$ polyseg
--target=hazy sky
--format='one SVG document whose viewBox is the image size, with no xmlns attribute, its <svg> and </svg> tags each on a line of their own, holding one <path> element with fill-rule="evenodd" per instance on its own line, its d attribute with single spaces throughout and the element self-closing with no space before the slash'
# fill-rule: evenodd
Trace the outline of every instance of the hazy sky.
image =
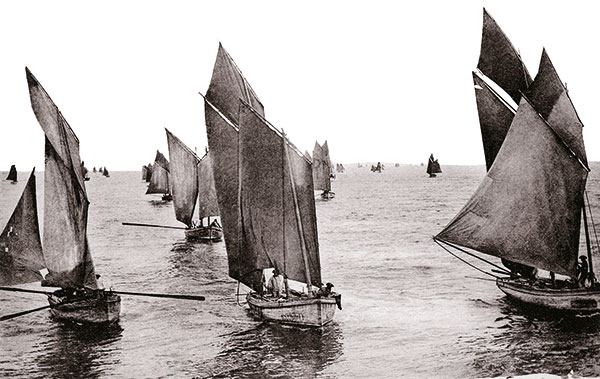
<svg viewBox="0 0 600 379">
<path fill-rule="evenodd" d="M 88 167 L 105 165 L 112 170 L 137 170 L 154 158 L 156 148 L 167 154 L 165 126 L 191 147 L 202 150 L 206 143 L 203 103 L 197 92 L 206 92 L 220 40 L 236 61 L 264 104 L 267 118 L 286 133 L 299 148 L 311 152 L 315 140 L 328 140 L 333 161 L 341 162 L 375 161 L 421 163 L 433 152 L 442 164 L 485 164 L 471 76 L 478 59 L 481 35 L 482 11 L 484 5 L 519 50 L 532 76 L 536 73 L 542 46 L 546 47 L 586 127 L 584 133 L 589 161 L 600 160 L 600 118 L 598 112 L 600 22 L 597 17 L 600 5 L 592 1 L 346 1 L 145 1 L 0 1 L 0 170 L 7 170 L 12 162 L 23 172 L 35 165 L 43 169 L 43 133 L 31 110 L 24 69 L 27 65 L 52 97 L 80 139 L 82 157 Z"/>
</svg>

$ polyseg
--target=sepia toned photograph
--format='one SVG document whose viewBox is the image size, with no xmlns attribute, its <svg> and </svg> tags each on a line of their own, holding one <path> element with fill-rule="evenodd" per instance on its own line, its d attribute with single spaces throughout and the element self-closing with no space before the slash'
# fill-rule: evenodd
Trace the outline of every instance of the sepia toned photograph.
<svg viewBox="0 0 600 379">
<path fill-rule="evenodd" d="M 132 1 L 15 0 L 0 3 L 1 64 L 0 68 L 0 186 L 0 378 L 499 378 L 559 379 L 600 378 L 600 284 L 595 274 L 600 252 L 600 118 L 598 110 L 600 5 L 592 1 L 493 0 L 408 2 L 232 0 Z"/>
</svg>

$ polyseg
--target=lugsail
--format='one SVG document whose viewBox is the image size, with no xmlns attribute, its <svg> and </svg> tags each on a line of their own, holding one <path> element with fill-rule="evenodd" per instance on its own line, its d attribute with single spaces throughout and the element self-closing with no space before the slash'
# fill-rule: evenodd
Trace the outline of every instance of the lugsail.
<svg viewBox="0 0 600 379">
<path fill-rule="evenodd" d="M 146 194 L 154 194 L 159 193 L 161 194 L 170 193 L 169 180 L 169 163 L 164 156 L 164 155 L 157 150 L 155 161 L 153 166 L 152 175 Z"/>
<path fill-rule="evenodd" d="M 43 255 L 40 237 L 36 197 L 36 187 L 34 170 L 32 171 L 21 197 L 14 210 L 0 237 L 0 286 L 21 284 L 43 280 L 39 271 L 46 267 Z"/>
<path fill-rule="evenodd" d="M 523 264 L 575 277 L 578 252 L 581 215 L 587 170 L 572 154 L 558 135 L 543 119 L 529 102 L 523 97 L 514 120 L 494 163 L 480 186 L 468 202 L 453 220 L 437 235 L 436 239 L 474 249 L 483 253 L 507 259 Z"/>
<path fill-rule="evenodd" d="M 312 284 L 320 284 L 321 277 L 316 225 L 316 219 L 310 162 L 296 150 L 288 147 L 289 153 L 285 152 L 283 136 L 247 105 L 242 105 L 240 113 L 240 128 L 239 137 L 240 151 L 242 228 L 246 244 L 244 259 L 258 271 L 270 267 L 275 267 L 292 279 L 306 283 L 306 273 L 302 251 L 306 250 Z M 298 209 L 296 209 L 293 192 L 296 192 Z M 296 211 L 300 213 L 300 226 L 297 219 Z"/>
<path fill-rule="evenodd" d="M 49 272 L 43 284 L 65 288 L 75 288 L 84 287 L 96 289 L 97 285 L 93 264 L 87 240 L 87 219 L 89 202 L 87 198 L 82 172 L 80 168 L 79 140 L 50 97 L 30 71 L 26 69 L 32 109 L 46 136 L 45 151 L 44 226 L 43 242 L 44 256 Z"/>
<path fill-rule="evenodd" d="M 189 227 L 192 225 L 192 220 L 196 202 L 198 195 L 198 167 L 199 159 L 195 153 L 191 150 L 178 138 L 165 128 L 167 136 L 170 160 L 170 170 L 169 175 L 176 219 Z"/>
<path fill-rule="evenodd" d="M 16 167 L 15 165 L 11 165 L 9 173 L 6 179 L 4 180 L 9 180 L 15 182 L 17 182 L 17 172 Z"/>
<path fill-rule="evenodd" d="M 483 25 L 480 56 L 477 66 L 483 73 L 501 87 L 517 103 L 519 103 L 521 96 L 520 92 L 524 92 L 532 81 L 531 77 L 523 62 L 518 52 L 493 18 L 484 9 L 483 18 Z"/>
<path fill-rule="evenodd" d="M 331 189 L 330 170 L 329 166 L 328 157 L 325 151 L 321 145 L 316 141 L 313 151 L 312 164 L 312 170 L 314 189 L 317 190 L 330 191 Z"/>
<path fill-rule="evenodd" d="M 428 161 L 428 165 L 426 171 L 429 175 L 433 174 L 442 173 L 440 165 L 437 159 L 434 159 L 433 154 L 431 154 Z"/>
<path fill-rule="evenodd" d="M 198 202 L 199 218 L 201 220 L 207 217 L 219 215 L 219 209 L 212 164 L 211 151 L 208 151 L 198 164 Z"/>
</svg>

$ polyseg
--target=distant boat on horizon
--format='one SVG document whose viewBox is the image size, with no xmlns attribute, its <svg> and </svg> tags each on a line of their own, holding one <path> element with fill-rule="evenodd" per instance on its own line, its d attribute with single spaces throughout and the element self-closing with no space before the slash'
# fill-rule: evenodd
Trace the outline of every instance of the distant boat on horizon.
<svg viewBox="0 0 600 379">
<path fill-rule="evenodd" d="M 150 180 L 146 194 L 162 194 L 162 201 L 171 201 L 172 197 L 169 179 L 169 173 L 170 169 L 169 162 L 160 151 L 157 150 Z"/>
<path fill-rule="evenodd" d="M 8 175 L 5 180 L 10 180 L 12 184 L 16 184 L 18 182 L 17 177 L 17 172 L 16 167 L 15 165 L 11 165 Z"/>
<path fill-rule="evenodd" d="M 331 191 L 331 179 L 333 170 L 327 142 L 326 140 L 322 146 L 316 141 L 313 149 L 312 164 L 312 173 L 314 190 L 322 190 L 321 197 L 324 200 L 329 200 L 335 198 L 335 193 Z"/>
<path fill-rule="evenodd" d="M 441 173 L 442 173 L 442 171 L 439 163 L 437 159 L 434 159 L 434 157 L 432 153 L 429 158 L 427 167 L 426 171 L 427 175 L 428 173 L 430 178 L 432 177 L 436 177 L 436 174 Z"/>
</svg>

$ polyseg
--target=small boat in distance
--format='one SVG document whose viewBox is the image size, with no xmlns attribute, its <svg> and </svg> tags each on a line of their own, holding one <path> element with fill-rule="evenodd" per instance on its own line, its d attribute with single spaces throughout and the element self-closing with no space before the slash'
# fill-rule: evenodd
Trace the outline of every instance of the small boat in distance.
<svg viewBox="0 0 600 379">
<path fill-rule="evenodd" d="M 10 180 L 12 184 L 16 184 L 18 182 L 17 177 L 17 172 L 16 167 L 15 165 L 11 165 L 8 176 L 7 177 L 5 180 Z"/>
<path fill-rule="evenodd" d="M 151 180 L 153 169 L 153 165 L 150 163 L 146 166 L 147 168 L 145 179 L 145 180 L 148 184 Z"/>
<path fill-rule="evenodd" d="M 384 165 L 380 162 L 379 161 L 375 167 L 375 165 L 371 165 L 371 171 L 374 172 L 381 173 L 384 169 Z"/>
<path fill-rule="evenodd" d="M 157 150 L 150 180 L 146 194 L 162 194 L 162 201 L 171 201 L 172 199 L 169 177 L 170 166 L 168 160 L 164 156 L 164 155 Z"/>
<path fill-rule="evenodd" d="M 201 159 L 177 137 L 165 128 L 168 142 L 170 161 L 170 180 L 176 219 L 186 225 L 185 235 L 188 240 L 195 240 L 212 242 L 222 240 L 222 229 L 216 218 L 219 212 L 209 152 Z M 198 202 L 199 219 L 194 222 L 193 217 L 196 202 Z"/>
<path fill-rule="evenodd" d="M 83 160 L 81 163 L 82 176 L 83 174 L 84 181 L 88 181 L 90 180 L 89 171 L 85 166 Z"/>
<path fill-rule="evenodd" d="M 112 292 L 99 288 L 87 236 L 87 226 L 89 202 L 82 173 L 79 152 L 79 140 L 55 104 L 30 71 L 26 67 L 26 72 L 32 108 L 36 117 L 46 136 L 45 152 L 44 193 L 44 220 L 43 253 L 48 272 L 41 285 L 61 288 L 48 296 L 51 313 L 57 320 L 72 321 L 82 323 L 110 323 L 119 320 L 121 298 Z"/>
<path fill-rule="evenodd" d="M 437 159 L 434 159 L 433 154 L 431 154 L 429 158 L 429 159 L 426 171 L 430 178 L 432 177 L 436 177 L 436 174 L 441 173 L 442 173 L 440 165 Z"/>
<path fill-rule="evenodd" d="M 312 286 L 321 286 L 321 276 L 315 205 L 311 162 L 274 127 L 264 119 L 264 107 L 228 53 L 220 45 L 210 85 L 204 99 L 208 141 L 213 165 L 213 171 L 228 258 L 229 275 L 252 289 L 247 298 L 251 313 L 259 319 L 301 326 L 323 326 L 333 319 L 338 296 L 334 294 L 318 297 L 312 292 Z M 265 295 L 263 288 L 264 270 L 275 267 L 292 281 L 304 282 L 308 291 L 303 293 L 289 289 L 287 298 L 281 298 Z"/>
<path fill-rule="evenodd" d="M 97 173 L 97 170 L 95 166 L 93 167 L 93 171 L 92 171 L 94 174 Z"/>
<path fill-rule="evenodd" d="M 313 151 L 312 164 L 313 182 L 314 190 L 322 190 L 321 197 L 324 200 L 329 200 L 335 198 L 335 193 L 331 191 L 331 182 L 332 164 L 329 155 L 329 150 L 326 140 L 322 146 L 316 140 Z"/>
<path fill-rule="evenodd" d="M 345 169 L 343 165 L 344 164 L 340 164 L 336 163 L 336 171 L 339 173 L 344 173 Z"/>
<path fill-rule="evenodd" d="M 104 167 L 103 170 L 103 176 L 109 178 L 107 177 L 111 177 L 110 176 L 109 172 L 106 167 Z"/>
</svg>

